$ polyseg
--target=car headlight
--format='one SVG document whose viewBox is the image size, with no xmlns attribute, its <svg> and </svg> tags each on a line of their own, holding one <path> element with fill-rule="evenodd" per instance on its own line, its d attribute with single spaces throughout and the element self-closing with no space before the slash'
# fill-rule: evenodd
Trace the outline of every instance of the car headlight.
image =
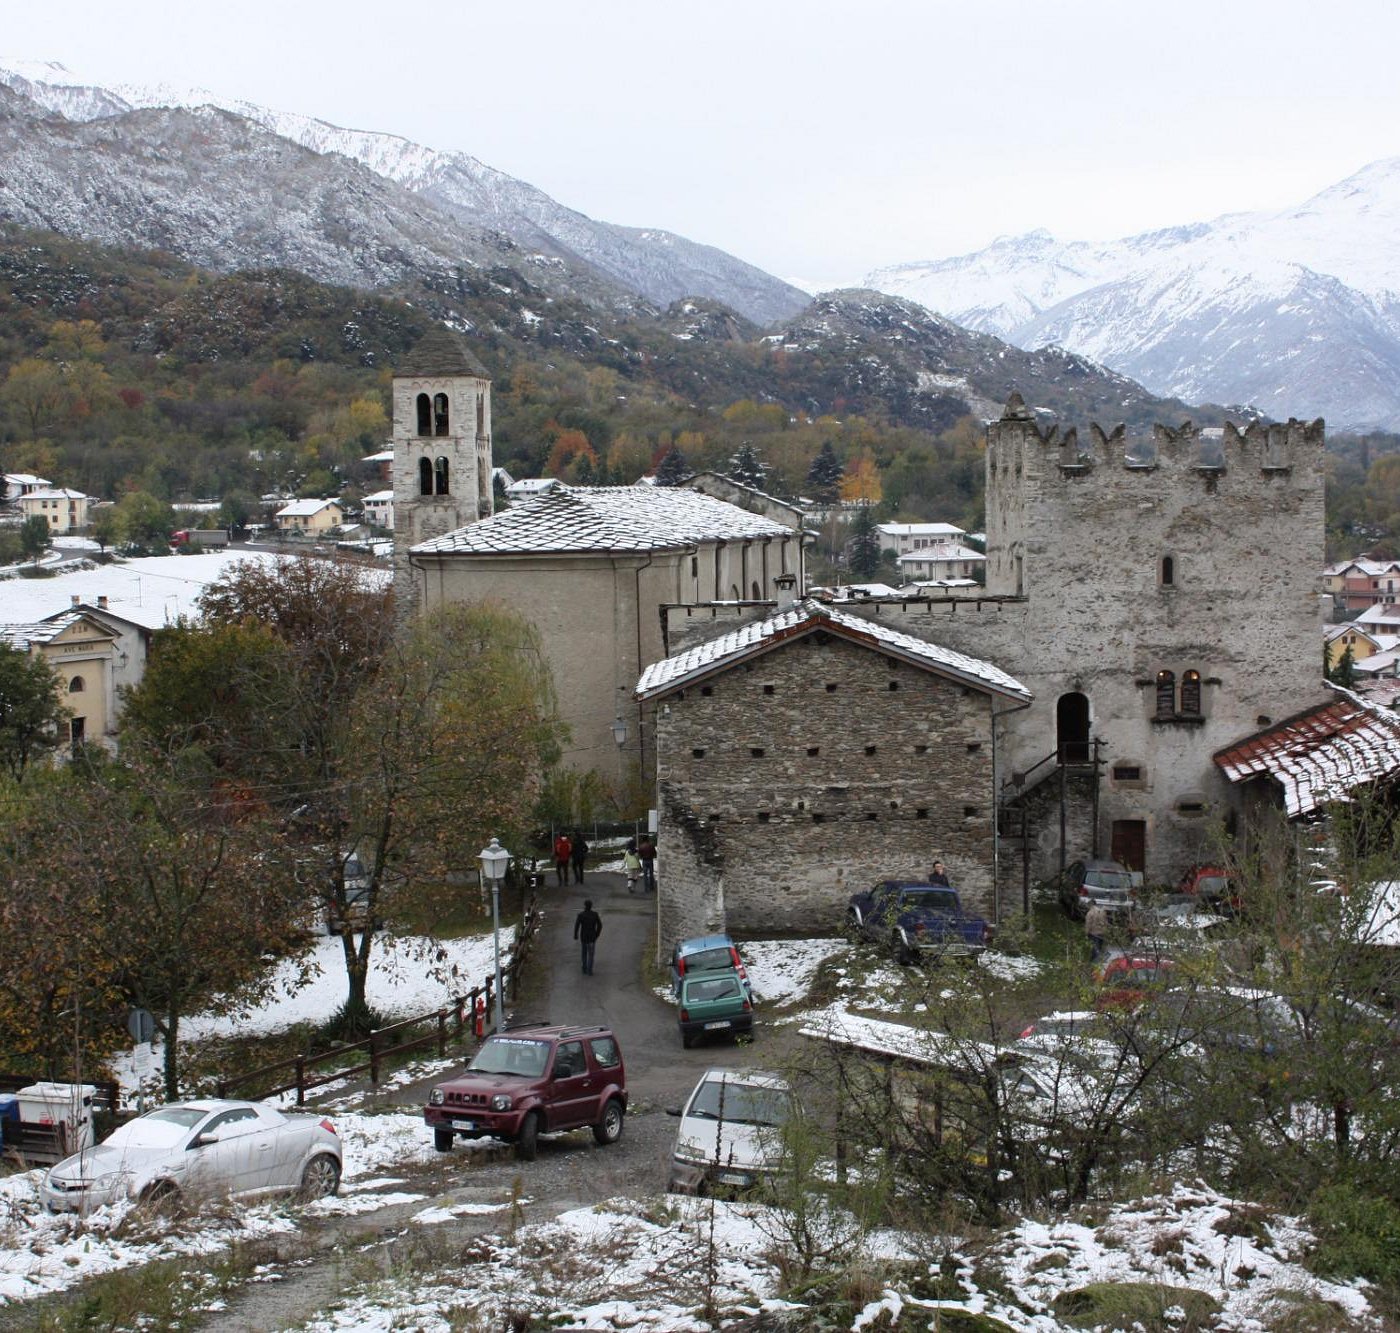
<svg viewBox="0 0 1400 1333">
<path fill-rule="evenodd" d="M 443 1090 L 440 1088 L 434 1088 L 431 1092 L 428 1100 L 430 1105 L 437 1106 L 442 1105 L 445 1099 Z"/>
<path fill-rule="evenodd" d="M 120 1170 L 102 1175 L 91 1181 L 91 1187 L 106 1189 L 111 1189 L 131 1179 L 132 1172 L 125 1170 Z"/>
<path fill-rule="evenodd" d="M 498 1111 L 506 1111 L 512 1108 L 512 1100 L 509 1094 L 497 1094 L 492 1097 L 490 1105 L 493 1110 Z"/>
</svg>

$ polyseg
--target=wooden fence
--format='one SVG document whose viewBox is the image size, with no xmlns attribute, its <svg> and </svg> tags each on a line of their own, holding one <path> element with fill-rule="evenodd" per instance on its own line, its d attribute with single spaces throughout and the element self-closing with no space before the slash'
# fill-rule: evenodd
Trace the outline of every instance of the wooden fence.
<svg viewBox="0 0 1400 1333">
<path fill-rule="evenodd" d="M 494 1031 L 495 968 L 481 984 L 452 1000 L 451 1005 L 377 1029 L 362 1041 L 340 1045 L 315 1055 L 297 1055 L 217 1083 L 217 1096 L 262 1099 L 295 1090 L 297 1106 L 303 1106 L 307 1091 L 341 1080 L 368 1073 L 371 1083 L 378 1085 L 385 1059 L 434 1045 L 440 1058 L 447 1054 L 449 1041 L 460 1044 L 468 1033 L 474 1034 L 479 1019 L 483 1034 Z M 517 931 L 509 962 L 502 970 L 503 999 L 516 996 L 519 975 L 532 950 L 543 917 L 533 898 Z"/>
</svg>

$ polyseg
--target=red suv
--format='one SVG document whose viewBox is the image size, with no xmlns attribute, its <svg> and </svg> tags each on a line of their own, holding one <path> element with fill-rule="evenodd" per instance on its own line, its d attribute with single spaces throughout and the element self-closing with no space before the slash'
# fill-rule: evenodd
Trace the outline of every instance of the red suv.
<svg viewBox="0 0 1400 1333">
<path fill-rule="evenodd" d="M 591 1126 L 598 1144 L 613 1144 L 622 1133 L 627 1097 L 623 1057 L 615 1035 L 609 1028 L 536 1025 L 514 1028 L 488 1038 L 461 1075 L 432 1089 L 423 1116 L 433 1130 L 435 1149 L 450 1152 L 455 1138 L 495 1137 L 514 1144 L 521 1160 L 535 1160 L 538 1134 Z"/>
</svg>

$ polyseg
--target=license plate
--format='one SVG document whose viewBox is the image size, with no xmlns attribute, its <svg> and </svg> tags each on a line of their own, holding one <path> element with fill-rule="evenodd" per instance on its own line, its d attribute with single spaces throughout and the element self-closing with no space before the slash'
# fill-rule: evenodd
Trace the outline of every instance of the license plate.
<svg viewBox="0 0 1400 1333">
<path fill-rule="evenodd" d="M 749 1182 L 749 1177 L 743 1174 L 731 1172 L 721 1172 L 718 1177 L 721 1183 L 733 1185 L 747 1185 Z"/>
<path fill-rule="evenodd" d="M 463 1130 L 475 1130 L 476 1126 L 475 1121 L 468 1119 L 455 1119 L 451 1122 L 455 1128 Z"/>
<path fill-rule="evenodd" d="M 704 1024 L 704 1030 L 718 1030 L 727 1028 L 731 1025 L 729 1020 L 720 1020 L 708 1022 Z"/>
</svg>

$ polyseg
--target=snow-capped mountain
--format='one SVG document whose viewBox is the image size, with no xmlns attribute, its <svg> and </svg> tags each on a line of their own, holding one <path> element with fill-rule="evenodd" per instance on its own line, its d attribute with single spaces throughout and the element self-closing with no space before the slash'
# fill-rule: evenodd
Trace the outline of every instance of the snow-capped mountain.
<svg viewBox="0 0 1400 1333">
<path fill-rule="evenodd" d="M 1060 242 L 1043 231 L 998 240 L 984 250 L 950 259 L 893 266 L 869 275 L 870 287 L 910 298 L 961 323 L 1032 348 L 1057 343 L 1121 371 L 1160 393 L 1197 401 L 1253 403 L 1276 417 L 1323 415 L 1335 429 L 1400 429 L 1400 157 L 1375 162 L 1298 206 L 1272 212 L 1237 214 L 1106 243 Z"/>
<path fill-rule="evenodd" d="M 430 204 L 429 230 L 442 215 L 459 224 L 430 248 L 449 263 L 454 257 L 453 232 L 464 229 L 471 243 L 455 258 L 482 263 L 481 248 L 500 250 L 501 239 L 527 254 L 561 262 L 575 278 L 569 290 L 598 300 L 609 287 L 664 305 L 687 296 L 703 296 L 722 302 L 756 322 L 767 323 L 801 310 L 808 298 L 803 292 L 724 252 L 667 232 L 627 227 L 596 221 L 558 203 L 544 192 L 460 152 L 442 152 L 393 135 L 342 128 L 314 118 L 214 96 L 205 90 L 173 87 L 100 86 L 73 75 L 61 65 L 0 60 L 0 83 L 47 111 L 74 123 L 114 125 L 108 141 L 114 145 L 136 124 L 130 113 L 168 108 L 194 115 L 212 107 L 327 160 L 346 157 L 418 202 L 411 214 Z M 341 271 L 308 269 L 316 276 L 336 281 L 364 281 Z M 189 258 L 208 263 L 206 257 L 182 250 Z M 219 267 L 238 262 L 231 254 Z"/>
</svg>

